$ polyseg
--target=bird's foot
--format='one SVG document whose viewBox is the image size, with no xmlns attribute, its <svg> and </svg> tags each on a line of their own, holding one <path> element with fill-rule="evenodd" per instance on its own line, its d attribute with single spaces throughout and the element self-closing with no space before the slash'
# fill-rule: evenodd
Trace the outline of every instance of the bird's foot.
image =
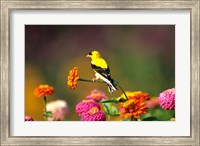
<svg viewBox="0 0 200 146">
<path fill-rule="evenodd" d="M 92 79 L 93 83 L 98 79 L 94 78 Z"/>
</svg>

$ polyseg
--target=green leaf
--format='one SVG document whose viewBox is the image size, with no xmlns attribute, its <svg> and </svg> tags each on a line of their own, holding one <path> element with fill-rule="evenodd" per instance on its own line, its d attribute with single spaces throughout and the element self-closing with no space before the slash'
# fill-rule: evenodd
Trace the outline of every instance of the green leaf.
<svg viewBox="0 0 200 146">
<path fill-rule="evenodd" d="M 119 103 L 119 100 L 118 102 L 117 98 L 111 98 L 107 100 L 103 100 L 100 102 L 105 103 L 113 103 L 111 102 L 115 103 Z"/>
<path fill-rule="evenodd" d="M 111 114 L 111 116 L 120 116 L 120 114 Z"/>
<path fill-rule="evenodd" d="M 52 112 L 47 112 L 42 114 L 44 115 L 42 116 L 48 117 L 52 117 L 52 115 L 53 117 Z"/>
<path fill-rule="evenodd" d="M 105 109 L 106 114 L 110 115 L 110 111 L 109 108 L 110 110 L 109 104 L 105 103 L 103 103 L 104 111 Z"/>
<path fill-rule="evenodd" d="M 102 103 L 118 103 L 128 101 L 123 97 L 114 97 L 106 100 L 105 99 L 100 102 Z"/>
<path fill-rule="evenodd" d="M 148 118 L 145 118 L 141 121 L 161 121 L 156 117 L 146 117 Z"/>
<path fill-rule="evenodd" d="M 110 111 L 111 115 L 116 114 L 118 113 L 118 109 L 115 107 L 117 106 L 115 106 L 110 103 Z"/>
<path fill-rule="evenodd" d="M 103 103 L 103 106 L 105 111 L 107 115 L 114 116 L 119 116 L 118 111 L 118 110 L 115 106 L 110 103 Z"/>
<path fill-rule="evenodd" d="M 151 111 L 151 115 L 154 117 L 156 117 L 162 121 L 167 121 L 171 118 L 176 116 L 173 115 L 175 114 L 175 110 L 165 110 L 163 109 L 159 106 L 158 106 L 154 108 L 149 110 L 150 113 Z"/>
</svg>

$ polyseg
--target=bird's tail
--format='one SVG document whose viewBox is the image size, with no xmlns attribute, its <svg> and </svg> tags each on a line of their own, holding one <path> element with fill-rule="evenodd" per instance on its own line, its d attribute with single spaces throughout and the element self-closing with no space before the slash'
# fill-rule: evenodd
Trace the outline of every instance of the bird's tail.
<svg viewBox="0 0 200 146">
<path fill-rule="evenodd" d="M 106 85 L 108 85 L 108 89 L 110 93 L 113 93 L 113 91 L 117 91 L 118 90 L 116 86 L 114 84 L 112 79 L 111 82 Z"/>
</svg>

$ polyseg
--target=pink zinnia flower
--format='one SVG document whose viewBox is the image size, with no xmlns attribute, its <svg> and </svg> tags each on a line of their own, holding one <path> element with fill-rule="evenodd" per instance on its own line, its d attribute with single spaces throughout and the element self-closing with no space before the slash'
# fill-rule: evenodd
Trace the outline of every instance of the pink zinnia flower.
<svg viewBox="0 0 200 146">
<path fill-rule="evenodd" d="M 48 112 L 51 112 L 52 113 L 52 117 L 48 117 L 48 121 L 54 121 L 52 120 L 60 121 L 64 120 L 65 116 L 67 115 L 69 111 L 67 102 L 63 100 L 57 100 L 55 101 L 54 101 L 47 103 L 46 107 Z"/>
<path fill-rule="evenodd" d="M 83 100 L 83 101 L 77 104 L 76 107 L 76 111 L 79 116 L 80 116 L 84 113 L 91 109 L 93 107 L 98 107 L 96 108 L 100 109 L 100 106 L 96 101 L 92 100 Z"/>
<path fill-rule="evenodd" d="M 166 90 L 161 93 L 160 94 L 159 99 L 159 103 L 162 108 L 166 110 L 171 110 L 175 108 L 175 88 L 170 89 Z"/>
<path fill-rule="evenodd" d="M 95 89 L 91 91 L 93 92 L 90 93 L 90 95 L 86 96 L 86 98 L 91 99 L 92 99 L 98 102 L 103 99 L 107 99 L 107 96 L 104 94 L 105 93 L 99 90 Z"/>
<path fill-rule="evenodd" d="M 106 117 L 104 113 L 97 107 L 92 107 L 89 111 L 82 114 L 82 116 L 81 121 L 106 121 Z"/>
<path fill-rule="evenodd" d="M 30 116 L 25 116 L 25 121 L 34 121 L 34 119 Z"/>
</svg>

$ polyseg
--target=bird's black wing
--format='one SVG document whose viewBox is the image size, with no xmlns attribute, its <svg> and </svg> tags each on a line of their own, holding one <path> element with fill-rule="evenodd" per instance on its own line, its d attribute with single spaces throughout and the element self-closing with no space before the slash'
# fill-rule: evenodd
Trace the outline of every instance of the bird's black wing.
<svg viewBox="0 0 200 146">
<path fill-rule="evenodd" d="M 91 64 L 92 69 L 93 69 L 98 73 L 109 80 L 112 81 L 110 74 L 109 66 L 108 68 L 102 68 L 93 64 Z"/>
</svg>

